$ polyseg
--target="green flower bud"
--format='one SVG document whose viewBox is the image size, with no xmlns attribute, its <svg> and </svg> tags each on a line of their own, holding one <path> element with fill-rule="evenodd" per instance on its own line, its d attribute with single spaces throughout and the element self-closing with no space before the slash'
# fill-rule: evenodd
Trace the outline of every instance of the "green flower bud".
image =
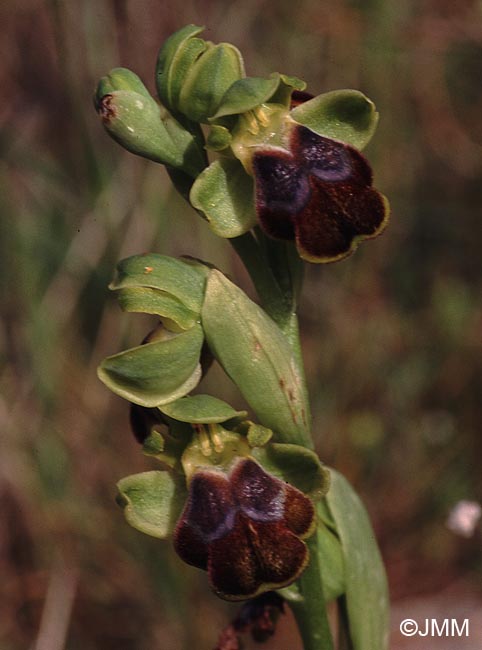
<svg viewBox="0 0 482 650">
<path fill-rule="evenodd" d="M 95 107 L 102 119 L 104 126 L 111 137 L 129 151 L 159 163 L 183 170 L 194 178 L 204 166 L 204 155 L 199 148 L 192 134 L 181 126 L 168 112 L 160 106 L 150 94 L 138 76 L 126 69 L 116 68 L 100 80 L 94 98 Z"/>
<path fill-rule="evenodd" d="M 238 50 L 232 44 L 222 43 L 218 45 L 210 44 L 209 48 L 201 55 L 191 69 L 184 82 L 179 98 L 179 110 L 194 122 L 206 122 L 209 117 L 215 114 L 220 102 L 228 88 L 236 81 L 242 78 L 244 73 L 242 58 Z"/>
<path fill-rule="evenodd" d="M 156 78 L 159 96 L 162 102 L 175 114 L 180 113 L 195 122 L 206 122 L 208 118 L 215 114 L 224 95 L 233 83 L 244 77 L 244 67 L 242 57 L 238 49 L 231 44 L 223 43 L 216 45 L 196 37 L 202 28 L 192 25 L 188 25 L 171 36 L 162 47 L 158 59 Z"/>
</svg>

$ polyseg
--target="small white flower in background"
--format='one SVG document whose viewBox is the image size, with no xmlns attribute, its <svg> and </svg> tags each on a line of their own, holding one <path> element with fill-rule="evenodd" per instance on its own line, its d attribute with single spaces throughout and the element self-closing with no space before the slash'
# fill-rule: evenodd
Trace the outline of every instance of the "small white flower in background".
<svg viewBox="0 0 482 650">
<path fill-rule="evenodd" d="M 468 538 L 472 536 L 477 526 L 482 515 L 482 508 L 480 504 L 476 502 L 467 500 L 460 500 L 453 508 L 449 514 L 446 524 L 449 529 L 460 536 Z"/>
</svg>

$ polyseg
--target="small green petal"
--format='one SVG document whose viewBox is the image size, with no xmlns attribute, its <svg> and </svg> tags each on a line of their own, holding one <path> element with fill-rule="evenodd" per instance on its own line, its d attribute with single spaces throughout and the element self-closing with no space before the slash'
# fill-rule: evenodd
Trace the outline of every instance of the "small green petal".
<svg viewBox="0 0 482 650">
<path fill-rule="evenodd" d="M 273 431 L 268 428 L 256 423 L 250 423 L 248 429 L 247 434 L 247 438 L 249 443 L 251 447 L 262 447 L 269 442 L 273 435 Z"/>
<path fill-rule="evenodd" d="M 119 493 L 117 500 L 119 504 L 124 510 L 125 518 L 130 525 L 139 531 L 158 538 L 164 539 L 172 533 L 185 501 L 187 494 L 182 482 L 177 480 L 168 471 L 150 471 L 126 477 L 120 480 L 117 485 Z"/>
<path fill-rule="evenodd" d="M 252 179 L 237 160 L 224 159 L 214 161 L 195 181 L 190 194 L 190 203 L 206 217 L 213 232 L 219 236 L 226 238 L 231 238 L 239 236 L 247 232 L 255 225 L 257 220 L 254 204 L 254 187 Z"/>
<path fill-rule="evenodd" d="M 360 92 L 353 90 L 337 90 L 320 95 L 299 105 L 291 111 L 290 116 L 297 122 L 307 127 L 320 135 L 335 139 L 351 145 L 360 150 L 367 145 L 374 133 L 378 122 L 378 114 L 372 101 Z"/>
<path fill-rule="evenodd" d="M 172 469 L 179 469 L 179 465 L 181 457 L 187 442 L 184 436 L 177 437 L 171 434 L 171 431 L 161 433 L 153 429 L 149 436 L 144 440 L 142 449 L 145 455 L 155 458 Z"/>
<path fill-rule="evenodd" d="M 267 471 L 289 483 L 314 499 L 319 498 L 328 492 L 330 481 L 330 473 L 320 462 L 318 457 L 314 452 L 299 445 L 280 443 L 270 443 L 263 447 L 257 447 L 253 449 L 253 455 Z"/>
<path fill-rule="evenodd" d="M 221 125 L 213 124 L 210 129 L 209 133 L 206 140 L 206 148 L 212 151 L 221 151 L 225 149 L 230 146 L 232 139 L 230 131 L 225 127 Z"/>
<path fill-rule="evenodd" d="M 246 417 L 246 411 L 236 411 L 227 403 L 215 397 L 209 395 L 201 394 L 199 395 L 185 397 L 160 407 L 159 410 L 171 418 L 182 422 L 195 423 L 221 423 L 236 417 Z"/>
</svg>

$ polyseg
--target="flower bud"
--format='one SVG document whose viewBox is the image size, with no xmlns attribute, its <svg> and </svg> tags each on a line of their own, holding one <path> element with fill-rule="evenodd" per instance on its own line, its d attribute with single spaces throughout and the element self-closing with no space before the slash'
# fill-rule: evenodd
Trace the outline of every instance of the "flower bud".
<svg viewBox="0 0 482 650">
<path fill-rule="evenodd" d="M 162 47 L 159 55 L 156 75 L 159 98 L 174 114 L 181 113 L 194 122 L 206 122 L 217 110 L 225 93 L 235 82 L 244 77 L 244 67 L 241 55 L 237 48 L 228 43 L 214 44 L 195 37 L 203 29 L 192 25 L 188 25 L 171 36 Z"/>
<path fill-rule="evenodd" d="M 155 101 L 137 75 L 127 69 L 117 68 L 100 80 L 94 98 L 95 107 L 102 119 L 104 126 L 113 139 L 129 151 L 159 163 L 183 170 L 195 177 L 203 166 L 203 160 L 192 134 L 185 129 Z"/>
</svg>

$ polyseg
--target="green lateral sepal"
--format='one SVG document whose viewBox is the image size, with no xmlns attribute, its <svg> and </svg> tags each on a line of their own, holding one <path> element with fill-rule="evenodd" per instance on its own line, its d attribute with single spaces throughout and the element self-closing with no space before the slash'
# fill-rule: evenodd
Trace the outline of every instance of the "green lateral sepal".
<svg viewBox="0 0 482 650">
<path fill-rule="evenodd" d="M 134 528 L 148 535 L 163 539 L 169 537 L 172 533 L 187 496 L 184 480 L 167 471 L 149 471 L 129 476 L 120 480 L 117 485 L 118 491 L 117 502 L 123 509 L 126 520 Z"/>
</svg>

